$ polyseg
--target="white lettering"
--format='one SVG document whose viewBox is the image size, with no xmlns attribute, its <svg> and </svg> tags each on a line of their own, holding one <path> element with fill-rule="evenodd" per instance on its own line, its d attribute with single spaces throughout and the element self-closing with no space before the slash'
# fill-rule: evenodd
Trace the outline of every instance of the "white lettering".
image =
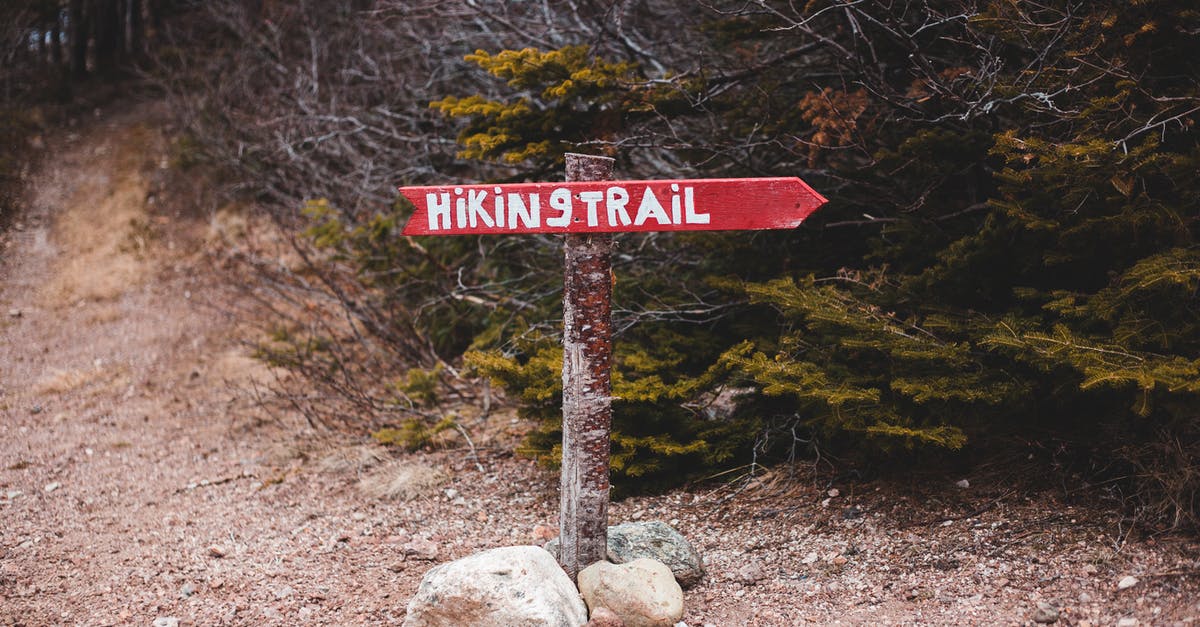
<svg viewBox="0 0 1200 627">
<path fill-rule="evenodd" d="M 505 225 L 504 200 L 502 194 L 502 189 L 499 187 L 495 187 L 493 191 L 495 195 L 495 210 L 496 226 L 502 229 Z"/>
<path fill-rule="evenodd" d="M 608 222 L 609 226 L 617 226 L 619 218 L 621 226 L 628 226 L 631 222 L 628 214 L 625 208 L 629 198 L 628 192 L 624 188 L 617 186 L 607 188 L 606 206 L 608 217 Z"/>
<path fill-rule="evenodd" d="M 513 229 L 518 228 L 518 218 L 523 222 L 525 228 L 540 228 L 540 197 L 536 194 L 529 194 L 529 204 L 528 209 L 518 193 L 508 193 L 508 203 L 510 214 L 510 218 L 509 226 Z"/>
<path fill-rule="evenodd" d="M 685 218 L 687 224 L 710 224 L 710 214 L 706 213 L 700 214 L 696 213 L 695 209 L 694 194 L 694 187 L 684 187 Z"/>
<path fill-rule="evenodd" d="M 634 226 L 642 226 L 648 219 L 652 217 L 661 225 L 667 225 L 671 223 L 664 209 L 650 187 L 646 187 L 643 197 L 639 205 L 638 211 L 634 221 Z"/>
<path fill-rule="evenodd" d="M 471 228 L 477 228 L 477 217 L 482 220 L 487 227 L 494 227 L 495 225 L 491 215 L 484 209 L 483 202 L 488 194 L 485 190 L 468 190 L 468 201 L 469 223 Z"/>
<path fill-rule="evenodd" d="M 598 226 L 597 205 L 603 200 L 605 196 L 604 192 L 598 191 L 584 191 L 579 193 L 579 198 L 587 205 L 587 223 L 589 227 L 593 227 Z"/>
<path fill-rule="evenodd" d="M 455 199 L 456 217 L 456 228 L 461 229 L 467 227 L 467 220 L 466 203 L 465 199 L 461 197 L 463 193 L 463 189 L 460 187 L 454 190 L 455 195 L 460 197 Z"/>
<path fill-rule="evenodd" d="M 440 193 L 427 193 L 426 198 L 429 226 L 429 230 L 442 230 L 450 228 L 450 195 L 447 191 Z"/>
<path fill-rule="evenodd" d="M 546 223 L 548 227 L 563 228 L 569 226 L 571 222 L 573 209 L 572 206 L 572 199 L 570 191 L 565 188 L 557 188 L 550 193 L 549 202 L 550 207 L 560 212 L 559 217 L 547 218 Z"/>
<path fill-rule="evenodd" d="M 671 206 L 672 224 L 681 224 L 681 205 L 679 193 L 679 185 L 675 183 L 671 183 L 671 190 L 673 193 L 671 199 Z"/>
</svg>

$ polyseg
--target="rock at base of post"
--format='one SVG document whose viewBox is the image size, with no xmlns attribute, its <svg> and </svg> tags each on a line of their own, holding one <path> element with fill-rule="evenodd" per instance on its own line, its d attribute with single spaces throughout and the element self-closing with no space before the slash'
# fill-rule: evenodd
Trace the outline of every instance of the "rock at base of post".
<svg viewBox="0 0 1200 627">
<path fill-rule="evenodd" d="M 615 564 L 627 563 L 639 558 L 652 558 L 667 565 L 682 588 L 687 589 L 699 583 L 704 577 L 703 561 L 698 552 L 679 531 L 662 521 L 645 521 L 619 524 L 607 528 L 607 560 Z M 553 539 L 544 548 L 557 558 L 559 551 L 559 540 Z"/>
<path fill-rule="evenodd" d="M 579 627 L 587 622 L 587 610 L 574 585 L 550 555 L 540 547 L 518 546 L 492 549 L 435 567 L 425 574 L 416 593 L 408 605 L 404 627 L 459 627 L 465 625 L 520 625 L 534 627 Z"/>
<path fill-rule="evenodd" d="M 615 565 L 608 562 L 598 562 L 581 571 L 578 577 L 580 591 L 589 608 L 607 608 L 620 617 L 626 627 L 669 627 L 675 625 L 683 616 L 683 593 L 668 567 L 657 560 L 642 558 L 625 564 Z"/>
</svg>

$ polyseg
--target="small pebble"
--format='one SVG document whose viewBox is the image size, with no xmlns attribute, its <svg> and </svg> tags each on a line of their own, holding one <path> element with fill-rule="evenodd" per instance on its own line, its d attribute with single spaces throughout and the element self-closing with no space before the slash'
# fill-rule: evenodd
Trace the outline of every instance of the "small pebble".
<svg viewBox="0 0 1200 627">
<path fill-rule="evenodd" d="M 8 311 L 10 317 L 17 318 L 23 317 L 22 310 L 15 308 L 13 308 Z"/>
<path fill-rule="evenodd" d="M 539 542 L 543 543 L 553 539 L 559 535 L 558 529 L 544 524 L 539 524 L 534 526 L 532 533 L 535 542 Z"/>
<path fill-rule="evenodd" d="M 1117 627 L 1136 627 L 1139 623 L 1138 619 L 1131 617 L 1125 617 L 1118 620 Z"/>
<path fill-rule="evenodd" d="M 404 546 L 402 550 L 406 556 L 417 560 L 436 561 L 439 552 L 439 548 L 437 544 L 429 540 L 421 538 L 415 538 Z"/>
<path fill-rule="evenodd" d="M 191 597 L 195 592 L 195 587 L 190 582 L 183 585 L 180 592 L 180 597 L 185 599 Z"/>
<path fill-rule="evenodd" d="M 1039 601 L 1032 618 L 1035 623 L 1047 624 L 1056 623 L 1059 619 L 1059 610 L 1051 604 L 1045 601 Z"/>
<path fill-rule="evenodd" d="M 153 622 L 153 627 L 179 627 L 180 623 L 179 619 L 175 617 L 158 617 Z"/>
<path fill-rule="evenodd" d="M 61 484 L 57 482 L 53 482 L 44 486 L 44 490 L 47 494 L 53 492 L 61 487 Z"/>
<path fill-rule="evenodd" d="M 207 549 L 208 555 L 215 558 L 223 558 L 228 552 L 222 547 L 217 545 L 213 545 Z"/>
<path fill-rule="evenodd" d="M 1132 587 L 1137 585 L 1139 581 L 1136 577 L 1130 576 L 1125 576 L 1119 581 L 1117 586 L 1119 590 L 1124 590 Z"/>
<path fill-rule="evenodd" d="M 754 585 L 766 577 L 766 574 L 762 566 L 756 563 L 749 563 L 737 570 L 735 577 L 737 581 L 745 585 Z"/>
<path fill-rule="evenodd" d="M 833 498 L 840 496 L 840 490 L 836 488 L 831 488 L 827 493 L 828 497 Z"/>
<path fill-rule="evenodd" d="M 961 479 L 955 483 L 956 487 L 963 489 L 966 489 L 970 487 L 970 482 L 966 479 Z"/>
</svg>

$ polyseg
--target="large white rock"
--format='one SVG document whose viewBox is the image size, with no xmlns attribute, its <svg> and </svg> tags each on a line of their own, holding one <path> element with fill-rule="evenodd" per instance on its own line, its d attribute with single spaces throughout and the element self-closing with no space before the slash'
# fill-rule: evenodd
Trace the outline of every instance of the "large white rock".
<svg viewBox="0 0 1200 627">
<path fill-rule="evenodd" d="M 624 564 L 613 564 L 605 561 L 594 563 L 578 574 L 579 589 L 589 608 L 607 607 L 622 619 L 627 627 L 669 627 L 675 625 L 683 617 L 683 592 L 669 568 L 659 561 L 647 558 L 640 558 Z"/>
<path fill-rule="evenodd" d="M 470 625 L 548 627 L 579 627 L 587 622 L 587 611 L 574 585 L 548 552 L 536 546 L 519 546 L 493 549 L 438 566 L 427 572 L 408 606 L 404 627 L 458 627 Z"/>
</svg>

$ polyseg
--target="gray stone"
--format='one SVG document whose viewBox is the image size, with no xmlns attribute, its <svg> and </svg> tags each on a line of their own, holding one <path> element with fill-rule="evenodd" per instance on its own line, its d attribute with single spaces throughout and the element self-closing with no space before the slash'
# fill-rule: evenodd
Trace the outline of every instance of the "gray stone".
<svg viewBox="0 0 1200 627">
<path fill-rule="evenodd" d="M 1036 623 L 1047 624 L 1056 623 L 1059 619 L 1059 610 L 1051 604 L 1045 601 L 1041 601 L 1037 603 L 1037 607 L 1031 619 Z"/>
<path fill-rule="evenodd" d="M 694 547 L 674 528 L 660 520 L 626 523 L 608 527 L 607 560 L 615 564 L 624 564 L 640 558 L 650 558 L 666 564 L 682 588 L 689 588 L 701 581 L 704 575 L 701 557 Z M 559 542 L 556 538 L 545 545 L 546 550 L 557 558 Z"/>
<path fill-rule="evenodd" d="M 735 580 L 745 585 L 755 585 L 766 577 L 766 572 L 760 564 L 754 562 L 750 562 L 737 569 L 734 576 Z"/>
<path fill-rule="evenodd" d="M 1118 590 L 1124 590 L 1135 586 L 1140 582 L 1137 578 L 1133 576 L 1125 576 L 1119 581 L 1117 586 Z"/>
<path fill-rule="evenodd" d="M 414 538 L 402 547 L 402 551 L 407 558 L 418 560 L 434 561 L 438 558 L 439 548 L 437 544 L 427 539 L 421 538 Z"/>
<path fill-rule="evenodd" d="M 408 605 L 404 627 L 456 627 L 464 625 L 517 625 L 533 627 L 579 627 L 587 622 L 586 608 L 571 580 L 547 552 L 533 545 L 492 549 L 435 567 L 425 574 L 416 593 Z"/>
<path fill-rule="evenodd" d="M 179 627 L 180 622 L 177 617 L 158 617 L 152 623 L 153 627 Z"/>
<path fill-rule="evenodd" d="M 606 607 L 620 617 L 626 627 L 671 627 L 681 620 L 683 615 L 683 592 L 669 568 L 664 564 L 652 559 L 640 558 L 624 564 L 614 564 L 607 562 L 598 562 L 581 571 L 578 577 L 579 589 L 589 608 Z"/>
</svg>

